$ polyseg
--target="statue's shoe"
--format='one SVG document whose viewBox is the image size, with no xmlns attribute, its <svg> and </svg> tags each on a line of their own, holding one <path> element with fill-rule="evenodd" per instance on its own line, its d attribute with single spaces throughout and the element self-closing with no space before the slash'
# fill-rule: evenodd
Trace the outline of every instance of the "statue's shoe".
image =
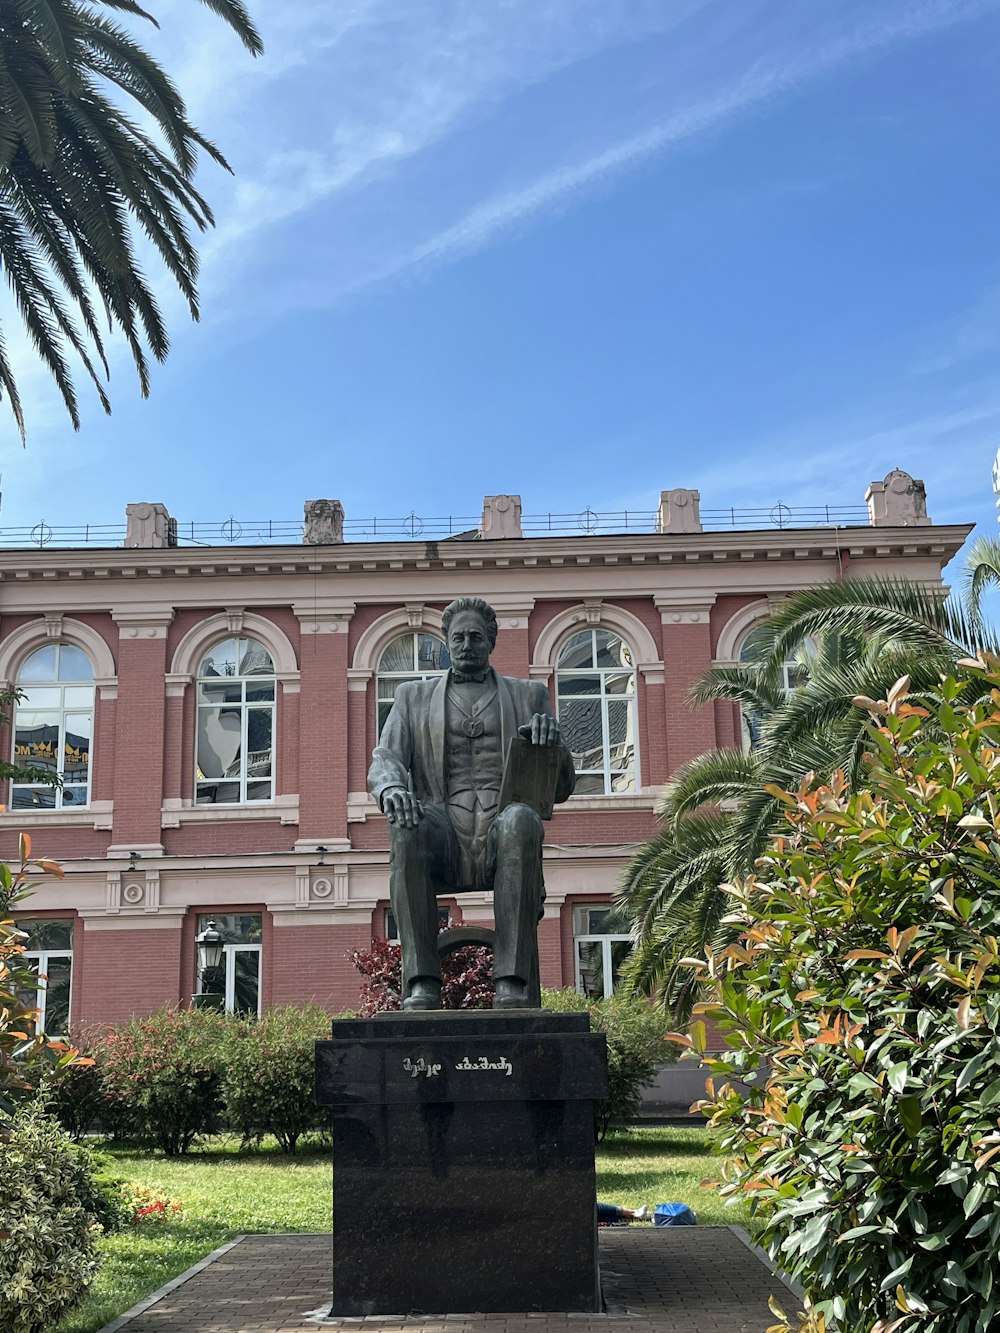
<svg viewBox="0 0 1000 1333">
<path fill-rule="evenodd" d="M 411 987 L 410 992 L 403 1001 L 403 1011 L 432 1011 L 441 1009 L 441 1001 L 440 986 L 430 982 L 415 982 Z"/>
<path fill-rule="evenodd" d="M 496 981 L 493 1009 L 522 1009 L 531 1007 L 525 983 L 515 978 L 501 978 Z"/>
</svg>

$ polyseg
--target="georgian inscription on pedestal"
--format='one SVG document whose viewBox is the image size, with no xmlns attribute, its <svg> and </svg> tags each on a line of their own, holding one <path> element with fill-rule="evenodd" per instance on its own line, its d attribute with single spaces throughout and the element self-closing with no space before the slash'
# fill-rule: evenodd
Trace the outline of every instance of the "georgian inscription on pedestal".
<svg viewBox="0 0 1000 1333">
<path fill-rule="evenodd" d="M 403 1069 L 413 1078 L 423 1076 L 428 1078 L 437 1077 L 441 1071 L 441 1064 L 428 1061 L 421 1056 L 415 1061 L 407 1057 L 402 1060 Z"/>
<path fill-rule="evenodd" d="M 513 1072 L 513 1065 L 505 1056 L 501 1056 L 498 1060 L 492 1061 L 485 1055 L 471 1061 L 467 1054 L 463 1059 L 454 1066 L 457 1071 L 468 1072 L 499 1071 L 510 1077 Z"/>
</svg>

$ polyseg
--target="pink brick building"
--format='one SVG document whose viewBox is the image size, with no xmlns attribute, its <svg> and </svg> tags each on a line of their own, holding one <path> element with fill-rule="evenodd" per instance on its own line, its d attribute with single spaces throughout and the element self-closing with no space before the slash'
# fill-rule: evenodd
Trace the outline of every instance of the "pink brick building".
<svg viewBox="0 0 1000 1333">
<path fill-rule="evenodd" d="M 601 917 L 633 848 L 653 833 L 655 795 L 676 767 L 712 746 L 739 743 L 742 721 L 728 704 L 693 711 L 686 699 L 691 682 L 714 661 L 733 661 L 775 600 L 824 580 L 869 573 L 900 574 L 936 585 L 970 528 L 930 523 L 920 483 L 894 472 L 868 489 L 867 509 L 700 513 L 696 491 L 664 491 L 658 514 L 523 517 L 519 497 L 487 497 L 481 518 L 453 537 L 444 521 L 346 522 L 338 502 L 307 504 L 305 533 L 254 525 L 254 535 L 179 529 L 161 506 L 130 505 L 126 532 L 100 535 L 104 543 L 0 549 L 0 681 L 28 692 L 0 736 L 3 754 L 60 771 L 62 791 L 18 785 L 0 815 L 0 856 L 16 859 L 18 831 L 31 832 L 35 851 L 60 861 L 67 878 L 40 883 L 27 910 L 30 949 L 50 978 L 49 1027 L 103 1023 L 189 1000 L 197 986 L 195 936 L 213 918 L 225 933 L 228 998 L 237 1005 L 317 1002 L 335 1012 L 356 1002 L 359 981 L 347 951 L 390 933 L 386 826 L 364 786 L 379 719 L 397 681 L 443 667 L 440 612 L 455 595 L 482 594 L 497 608 L 500 630 L 493 663 L 499 672 L 546 681 L 579 760 L 578 790 L 546 828 L 546 904 L 540 931 L 542 984 L 606 987 L 626 943 L 604 935 Z M 451 903 L 452 916 L 468 923 L 491 923 L 489 897 L 466 894 Z"/>
</svg>

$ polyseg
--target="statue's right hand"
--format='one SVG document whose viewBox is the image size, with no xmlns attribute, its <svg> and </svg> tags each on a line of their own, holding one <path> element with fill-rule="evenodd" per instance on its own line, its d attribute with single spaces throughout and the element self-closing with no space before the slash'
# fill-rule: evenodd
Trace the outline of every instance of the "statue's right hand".
<svg viewBox="0 0 1000 1333">
<path fill-rule="evenodd" d="M 390 789 L 382 795 L 382 809 L 390 824 L 394 824 L 406 828 L 415 828 L 423 816 L 423 808 L 421 802 L 406 788 L 399 787 Z"/>
</svg>

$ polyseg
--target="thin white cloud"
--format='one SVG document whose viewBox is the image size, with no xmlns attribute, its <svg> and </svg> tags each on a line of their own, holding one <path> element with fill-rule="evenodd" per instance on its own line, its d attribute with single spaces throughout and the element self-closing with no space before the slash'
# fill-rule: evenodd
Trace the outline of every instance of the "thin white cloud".
<svg viewBox="0 0 1000 1333">
<path fill-rule="evenodd" d="M 995 0 L 885 0 L 878 6 L 776 7 L 771 0 L 684 0 L 493 0 L 303 0 L 277 5 L 256 0 L 268 47 L 264 59 L 252 62 L 229 31 L 194 0 L 162 0 L 162 33 L 143 39 L 177 78 L 201 127 L 221 144 L 238 172 L 233 183 L 209 166 L 200 185 L 217 204 L 219 228 L 204 241 L 203 304 L 207 319 L 236 335 L 252 302 L 257 326 L 290 305 L 329 304 L 386 279 L 452 262 L 495 243 L 512 230 L 581 200 L 672 147 L 714 132 L 866 54 L 937 31 L 996 7 Z M 579 118 L 565 88 L 576 68 L 668 34 L 662 77 L 633 105 L 612 78 L 596 82 L 607 94 L 611 115 Z M 539 89 L 546 94 L 549 118 L 539 142 L 510 143 L 504 159 L 505 186 L 500 172 L 466 170 L 489 118 Z M 27 347 L 19 348 L 34 429 L 56 429 L 62 413 Z M 155 263 L 149 265 L 177 345 L 188 339 L 188 321 L 176 294 Z M 318 266 L 301 235 L 305 222 L 322 228 L 326 249 Z M 117 347 L 115 396 L 135 392 L 122 350 Z M 455 147 L 466 140 L 474 146 L 463 158 Z"/>
<path fill-rule="evenodd" d="M 741 113 L 751 112 L 852 60 L 902 40 L 917 38 L 976 15 L 992 5 L 974 3 L 929 3 L 911 7 L 891 16 L 886 14 L 854 31 L 807 49 L 790 62 L 752 69 L 724 92 L 682 110 L 665 122 L 603 150 L 581 162 L 559 168 L 521 188 L 500 194 L 476 206 L 458 221 L 392 262 L 377 278 L 389 277 L 400 270 L 458 259 L 483 248 L 520 223 L 547 210 L 570 205 L 579 195 L 611 184 L 616 177 L 678 143 L 721 128 Z"/>
</svg>

